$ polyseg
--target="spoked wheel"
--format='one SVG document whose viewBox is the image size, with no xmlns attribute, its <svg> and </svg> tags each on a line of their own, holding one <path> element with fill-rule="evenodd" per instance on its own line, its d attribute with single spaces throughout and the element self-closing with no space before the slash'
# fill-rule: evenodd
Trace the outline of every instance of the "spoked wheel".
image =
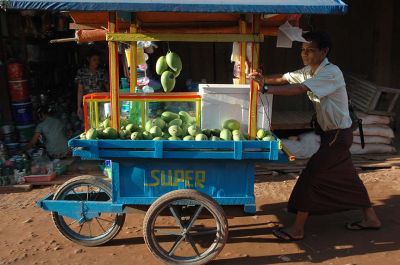
<svg viewBox="0 0 400 265">
<path fill-rule="evenodd" d="M 83 212 L 81 213 L 82 217 L 80 220 L 75 220 L 59 214 L 56 212 L 52 212 L 52 217 L 55 225 L 62 235 L 75 243 L 86 246 L 96 246 L 104 244 L 116 236 L 120 230 L 125 220 L 125 214 L 103 213 L 98 213 L 98 215 L 92 218 L 86 218 Z M 54 195 L 53 200 L 61 200 L 82 201 L 82 212 L 84 209 L 84 202 L 89 201 L 97 201 L 102 202 L 111 201 L 112 195 L 112 191 L 110 183 L 98 177 L 90 176 L 81 176 L 70 180 L 61 186 Z"/>
<path fill-rule="evenodd" d="M 223 209 L 210 197 L 194 190 L 178 190 L 166 194 L 154 202 L 148 210 L 144 220 L 144 239 L 150 251 L 159 259 L 163 262 L 169 264 L 176 264 L 195 265 L 204 264 L 215 258 L 223 248 L 228 238 L 228 224 Z"/>
</svg>

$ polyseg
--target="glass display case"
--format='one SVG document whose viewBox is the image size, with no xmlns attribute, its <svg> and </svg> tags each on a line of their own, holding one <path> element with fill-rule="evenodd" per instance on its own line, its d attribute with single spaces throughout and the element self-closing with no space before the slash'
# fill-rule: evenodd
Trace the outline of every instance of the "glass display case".
<svg viewBox="0 0 400 265">
<path fill-rule="evenodd" d="M 120 114 L 119 112 L 120 127 L 132 124 L 139 126 L 145 129 L 145 125 L 147 121 L 161 116 L 165 112 L 171 112 L 177 114 L 182 111 L 187 113 L 196 120 L 191 121 L 201 127 L 201 96 L 197 93 L 178 93 L 147 93 L 121 94 L 119 104 Z M 84 111 L 85 131 L 91 128 L 102 128 L 109 127 L 111 123 L 111 104 L 109 93 L 94 93 L 83 96 Z"/>
</svg>

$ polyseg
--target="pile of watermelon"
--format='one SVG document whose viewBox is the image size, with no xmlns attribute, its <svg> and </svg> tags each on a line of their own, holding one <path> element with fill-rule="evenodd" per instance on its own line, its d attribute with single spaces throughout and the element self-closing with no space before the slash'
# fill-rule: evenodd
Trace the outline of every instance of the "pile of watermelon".
<svg viewBox="0 0 400 265">
<path fill-rule="evenodd" d="M 91 128 L 85 133 L 81 134 L 80 138 L 89 140 L 100 139 L 113 139 L 136 140 L 173 140 L 196 141 L 207 141 L 205 140 L 218 141 L 222 140 L 229 141 L 240 141 L 249 139 L 248 135 L 241 132 L 240 128 L 240 124 L 237 120 L 231 119 L 224 121 L 220 129 L 202 129 L 197 125 L 196 118 L 192 116 L 187 112 L 183 111 L 176 113 L 169 111 L 165 111 L 160 116 L 147 121 L 144 129 L 137 125 L 128 123 L 127 119 L 121 120 L 121 126 L 119 134 L 115 129 L 110 127 L 110 119 L 108 118 L 102 122 L 98 128 Z M 268 141 L 272 141 L 276 139 L 271 132 L 260 128 L 257 133 L 257 140 Z"/>
</svg>

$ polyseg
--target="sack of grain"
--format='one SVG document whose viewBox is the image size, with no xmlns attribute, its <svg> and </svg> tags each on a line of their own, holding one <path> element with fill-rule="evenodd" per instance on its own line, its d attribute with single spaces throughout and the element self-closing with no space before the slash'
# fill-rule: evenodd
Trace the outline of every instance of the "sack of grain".
<svg viewBox="0 0 400 265">
<path fill-rule="evenodd" d="M 364 148 L 364 150 L 361 146 L 361 144 L 360 144 L 355 143 L 351 146 L 350 151 L 352 154 L 370 154 L 374 153 L 378 154 L 391 154 L 396 153 L 396 149 L 393 146 L 385 144 L 366 144 Z"/>
<path fill-rule="evenodd" d="M 386 137 L 378 136 L 365 136 L 364 138 L 364 142 L 367 144 L 374 144 L 372 143 L 381 144 L 391 144 L 393 140 L 394 139 Z M 360 136 L 353 135 L 353 142 L 356 143 L 360 144 L 361 143 L 361 139 Z"/>
<path fill-rule="evenodd" d="M 363 131 L 365 136 L 378 136 L 390 138 L 395 138 L 393 130 L 388 126 L 386 125 L 364 125 L 363 127 Z M 353 132 L 353 135 L 355 135 L 359 136 L 360 134 L 358 129 Z"/>
<path fill-rule="evenodd" d="M 358 117 L 361 119 L 362 119 L 362 124 L 364 125 L 368 125 L 377 124 L 386 125 L 390 124 L 391 120 L 389 116 L 374 115 L 370 115 L 362 112 L 356 112 Z"/>
</svg>

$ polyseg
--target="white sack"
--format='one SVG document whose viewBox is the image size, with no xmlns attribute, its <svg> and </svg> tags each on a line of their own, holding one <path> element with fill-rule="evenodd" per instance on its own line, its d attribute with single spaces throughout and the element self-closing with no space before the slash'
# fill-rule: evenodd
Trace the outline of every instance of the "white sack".
<svg viewBox="0 0 400 265">
<path fill-rule="evenodd" d="M 390 117 L 386 116 L 376 115 L 369 115 L 362 112 L 358 112 L 356 113 L 359 118 L 362 119 L 362 124 L 364 125 L 379 124 L 386 125 L 390 124 Z"/>
<path fill-rule="evenodd" d="M 364 125 L 363 127 L 363 131 L 365 136 L 378 136 L 390 138 L 395 138 L 393 130 L 388 126 L 386 125 Z M 359 130 L 358 129 L 353 132 L 353 135 L 360 135 L 359 132 Z"/>
<path fill-rule="evenodd" d="M 383 137 L 379 136 L 365 136 L 364 139 L 365 143 L 372 144 L 391 144 L 392 142 L 392 138 Z M 356 143 L 361 143 L 361 140 L 360 136 L 353 136 L 353 142 Z"/>
<path fill-rule="evenodd" d="M 363 150 L 361 146 L 361 145 L 356 143 L 351 146 L 350 151 L 353 154 L 369 154 L 373 153 L 386 154 L 391 154 L 396 153 L 396 149 L 393 146 L 384 144 L 366 144 Z"/>
</svg>

